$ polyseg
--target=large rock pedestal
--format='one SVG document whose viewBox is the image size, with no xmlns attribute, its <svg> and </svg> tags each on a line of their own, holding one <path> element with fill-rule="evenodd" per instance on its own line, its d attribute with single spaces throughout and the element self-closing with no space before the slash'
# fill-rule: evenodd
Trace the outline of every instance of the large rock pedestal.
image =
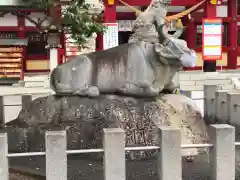
<svg viewBox="0 0 240 180">
<path fill-rule="evenodd" d="M 34 101 L 21 111 L 17 119 L 7 124 L 7 129 L 9 137 L 9 152 L 41 151 L 45 151 L 45 131 L 50 130 L 67 130 L 68 149 L 77 149 L 98 148 L 102 148 L 102 140 L 103 128 L 114 128 L 118 127 L 123 128 L 126 132 L 126 146 L 142 146 L 157 145 L 157 127 L 164 125 L 182 128 L 182 144 L 203 143 L 207 142 L 207 136 L 204 122 L 200 113 L 200 109 L 188 98 L 182 95 L 170 94 L 161 96 L 157 99 L 139 98 L 126 97 L 113 95 L 102 95 L 97 98 L 91 98 L 75 96 L 51 96 L 40 98 Z M 132 152 L 127 152 L 127 160 L 138 160 L 137 163 L 151 159 L 155 156 L 155 151 L 136 151 Z M 102 154 L 91 154 L 92 155 L 79 156 L 87 161 L 98 161 L 102 158 Z M 183 155 L 195 155 L 199 152 L 195 149 L 183 150 Z M 33 167 L 33 165 L 27 165 L 26 161 L 21 164 L 19 160 L 11 163 L 11 166 L 22 166 L 23 164 L 29 168 Z"/>
</svg>

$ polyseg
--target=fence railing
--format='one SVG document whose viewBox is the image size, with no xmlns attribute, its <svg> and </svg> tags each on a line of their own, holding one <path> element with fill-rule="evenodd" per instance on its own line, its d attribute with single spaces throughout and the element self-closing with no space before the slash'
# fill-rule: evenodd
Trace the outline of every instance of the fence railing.
<svg viewBox="0 0 240 180">
<path fill-rule="evenodd" d="M 182 172 L 181 149 L 184 148 L 192 148 L 209 147 L 210 149 L 211 175 L 213 180 L 235 180 L 235 145 L 239 145 L 239 143 L 235 143 L 235 128 L 232 126 L 224 124 L 217 124 L 215 125 L 210 125 L 209 132 L 210 140 L 210 144 L 203 144 L 181 145 L 181 133 L 179 129 L 168 127 L 159 127 L 158 136 L 158 146 L 132 147 L 125 147 L 125 134 L 124 130 L 117 128 L 104 129 L 103 138 L 103 149 L 91 149 L 71 150 L 67 150 L 67 140 L 65 131 L 47 131 L 45 135 L 45 152 L 33 152 L 8 154 L 8 147 L 7 134 L 5 133 L 0 134 L 0 180 L 8 180 L 9 174 L 8 158 L 24 156 L 46 156 L 46 180 L 67 180 L 67 155 L 70 154 L 91 153 L 102 152 L 104 153 L 103 159 L 104 165 L 104 180 L 125 180 L 126 178 L 125 151 L 149 150 L 153 149 L 157 150 L 158 174 L 160 180 L 182 180 Z"/>
<path fill-rule="evenodd" d="M 207 122 L 211 124 L 220 123 L 225 124 L 229 124 L 235 126 L 240 127 L 240 123 L 239 119 L 240 115 L 240 91 L 239 89 L 231 90 L 219 90 L 219 86 L 215 85 L 204 85 L 204 99 L 203 97 L 204 105 L 204 117 L 206 121 Z M 185 91 L 184 94 L 190 97 L 191 97 L 192 92 L 190 91 Z"/>
</svg>

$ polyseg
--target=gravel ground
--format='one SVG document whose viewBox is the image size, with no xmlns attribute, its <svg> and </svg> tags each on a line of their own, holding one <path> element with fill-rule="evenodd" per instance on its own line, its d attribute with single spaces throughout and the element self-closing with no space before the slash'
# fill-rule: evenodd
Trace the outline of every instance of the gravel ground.
<svg viewBox="0 0 240 180">
<path fill-rule="evenodd" d="M 68 156 L 68 180 L 103 180 L 103 162 L 101 161 L 92 160 L 86 156 L 75 156 Z M 10 180 L 45 180 L 45 157 L 34 157 L 30 158 L 26 157 L 19 157 L 17 158 L 10 158 L 10 168 L 20 169 L 22 171 L 28 171 L 35 174 L 42 176 L 43 177 L 30 177 L 26 175 L 16 173 L 16 170 L 14 173 L 10 173 Z M 157 161 L 155 156 L 146 160 L 134 161 L 126 161 L 126 174 L 127 180 L 158 180 L 157 175 Z M 209 161 L 206 154 L 203 154 L 196 156 L 193 162 L 188 162 L 183 159 L 182 161 L 183 169 L 183 180 L 210 180 L 211 170 Z M 236 147 L 236 180 L 240 180 L 240 147 Z M 238 133 L 235 140 L 240 142 L 240 136 Z"/>
<path fill-rule="evenodd" d="M 102 161 L 98 161 L 88 160 L 85 158 L 77 156 L 69 156 L 68 159 L 68 180 L 103 180 L 103 165 Z M 137 161 L 127 161 L 126 168 L 127 170 L 126 175 L 128 180 L 157 180 L 157 163 L 156 158 L 150 158 L 152 159 Z M 198 155 L 193 162 L 188 162 L 184 160 L 182 161 L 183 167 L 183 180 L 210 180 L 210 173 L 211 171 L 210 164 L 206 155 Z M 42 158 L 36 157 L 30 160 L 22 157 L 20 158 L 15 158 L 10 160 L 10 166 L 17 165 L 23 168 L 27 166 L 27 168 L 31 167 L 34 172 L 40 175 L 45 175 L 45 158 L 41 157 Z M 10 175 L 10 180 L 45 180 L 45 177 L 41 178 L 25 178 L 28 176 L 21 176 L 14 173 Z M 240 180 L 239 171 L 238 165 L 236 171 L 236 179 Z M 240 152 L 240 149 L 237 151 Z"/>
</svg>

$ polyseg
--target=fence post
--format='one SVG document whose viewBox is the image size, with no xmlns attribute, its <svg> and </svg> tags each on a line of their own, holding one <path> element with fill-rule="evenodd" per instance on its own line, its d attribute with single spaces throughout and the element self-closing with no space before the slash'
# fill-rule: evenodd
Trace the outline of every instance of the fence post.
<svg viewBox="0 0 240 180">
<path fill-rule="evenodd" d="M 215 119 L 216 117 L 216 122 L 223 124 L 227 124 L 228 118 L 228 111 L 227 94 L 228 92 L 224 90 L 218 90 L 216 93 L 216 100 L 215 104 L 216 108 L 216 114 Z"/>
<path fill-rule="evenodd" d="M 46 180 L 67 180 L 67 152 L 66 154 L 67 147 L 66 132 L 64 131 L 47 131 L 45 135 L 46 146 Z"/>
<path fill-rule="evenodd" d="M 240 123 L 239 121 L 240 113 L 240 93 L 238 92 L 230 92 L 227 94 L 228 110 L 228 124 L 233 125 L 233 126 L 238 125 L 239 127 Z"/>
<path fill-rule="evenodd" d="M 1 133 L 0 136 L 0 179 L 3 180 L 8 180 L 9 178 L 9 172 L 8 159 L 7 155 L 8 157 L 8 146 L 7 133 Z"/>
<path fill-rule="evenodd" d="M 104 148 L 104 179 L 107 180 L 125 180 L 126 178 L 126 167 L 125 169 L 126 164 L 125 159 L 125 133 L 123 129 L 119 128 L 112 128 L 108 129 L 104 129 L 104 140 L 103 144 Z"/>
<path fill-rule="evenodd" d="M 27 107 L 30 102 L 31 104 L 32 99 L 32 95 L 23 95 L 21 96 L 22 102 L 22 108 L 23 108 Z"/>
<path fill-rule="evenodd" d="M 180 129 L 173 128 L 169 127 L 160 127 L 159 130 L 159 141 L 160 151 L 158 155 L 158 160 L 159 176 L 159 180 L 174 180 L 178 179 L 178 180 L 182 179 L 182 171 L 181 150 L 181 134 Z"/>
<path fill-rule="evenodd" d="M 4 107 L 4 96 L 0 96 L 0 126 L 4 126 L 5 122 L 5 118 Z"/>
<path fill-rule="evenodd" d="M 187 97 L 192 98 L 192 91 L 190 90 L 185 90 L 181 91 L 181 94 L 185 95 Z"/>
<path fill-rule="evenodd" d="M 205 121 L 211 124 L 214 124 L 215 122 L 215 93 L 218 89 L 218 86 L 216 85 L 204 85 L 204 117 Z"/>
<path fill-rule="evenodd" d="M 212 180 L 235 180 L 235 128 L 232 126 L 225 124 L 217 124 L 213 125 L 210 125 L 209 130 L 210 141 L 213 145 L 213 146 L 210 151 L 211 163 L 211 172 Z"/>
</svg>

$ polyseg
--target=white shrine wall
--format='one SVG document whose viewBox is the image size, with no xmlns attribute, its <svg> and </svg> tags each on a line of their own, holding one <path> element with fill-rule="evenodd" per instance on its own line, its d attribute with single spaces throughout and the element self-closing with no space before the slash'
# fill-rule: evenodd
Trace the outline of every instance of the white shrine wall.
<svg viewBox="0 0 240 180">
<path fill-rule="evenodd" d="M 0 0 L 0 6 L 7 6 L 20 5 L 20 0 Z"/>
<path fill-rule="evenodd" d="M 0 17 L 0 26 L 2 27 L 6 26 L 10 26 L 13 27 L 18 26 L 18 20 L 17 16 L 9 14 L 7 14 L 2 17 Z"/>
</svg>

